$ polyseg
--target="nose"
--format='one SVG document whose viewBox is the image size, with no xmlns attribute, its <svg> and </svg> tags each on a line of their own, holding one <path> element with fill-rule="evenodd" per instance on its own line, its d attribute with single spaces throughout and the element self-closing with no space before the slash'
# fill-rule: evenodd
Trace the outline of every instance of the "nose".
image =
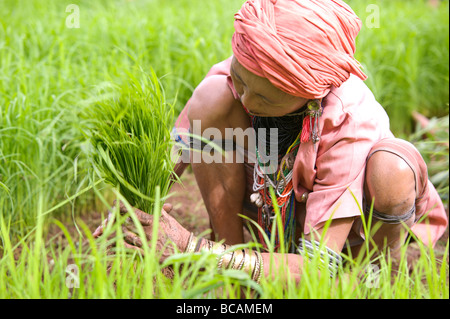
<svg viewBox="0 0 450 319">
<path fill-rule="evenodd" d="M 252 105 L 252 95 L 247 91 L 249 90 L 244 89 L 243 88 L 242 93 L 239 94 L 241 103 L 247 107 Z"/>
<path fill-rule="evenodd" d="M 252 95 L 249 91 L 247 87 L 238 82 L 233 82 L 234 85 L 240 101 L 247 109 L 252 107 L 253 100 Z"/>
</svg>

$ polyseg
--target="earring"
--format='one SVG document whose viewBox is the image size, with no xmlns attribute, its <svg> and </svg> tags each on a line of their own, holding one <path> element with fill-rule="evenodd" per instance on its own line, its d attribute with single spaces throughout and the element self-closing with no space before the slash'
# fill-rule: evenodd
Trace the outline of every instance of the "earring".
<svg viewBox="0 0 450 319">
<path fill-rule="evenodd" d="M 307 109 L 308 107 L 307 113 L 303 121 L 301 137 L 301 142 L 307 142 L 311 139 L 316 148 L 315 144 L 321 139 L 318 132 L 319 127 L 318 126 L 318 122 L 319 118 L 322 114 L 323 109 L 321 104 L 321 100 L 317 99 L 314 99 L 307 102 Z"/>
</svg>

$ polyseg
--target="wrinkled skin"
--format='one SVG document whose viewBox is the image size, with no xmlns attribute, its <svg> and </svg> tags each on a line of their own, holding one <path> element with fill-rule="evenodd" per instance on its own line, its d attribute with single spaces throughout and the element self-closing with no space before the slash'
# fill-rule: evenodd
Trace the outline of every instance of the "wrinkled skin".
<svg viewBox="0 0 450 319">
<path fill-rule="evenodd" d="M 160 215 L 158 236 L 156 246 L 156 250 L 161 253 L 160 262 L 162 262 L 175 252 L 174 246 L 168 243 L 173 243 L 180 252 L 185 252 L 187 243 L 190 233 L 183 227 L 171 216 L 169 214 L 172 209 L 172 204 L 164 204 Z M 142 246 L 143 244 L 133 223 L 130 216 L 122 226 L 122 230 L 124 235 L 124 243 L 125 247 L 143 252 Z M 148 245 L 151 245 L 152 233 L 153 229 L 154 216 L 146 213 L 138 209 L 134 208 L 135 215 L 142 226 L 148 242 Z M 112 215 L 110 212 L 108 216 L 102 223 L 93 233 L 94 238 L 100 237 L 103 233 L 107 225 L 112 219 Z M 129 212 L 123 203 L 120 203 L 120 214 L 124 215 Z"/>
</svg>

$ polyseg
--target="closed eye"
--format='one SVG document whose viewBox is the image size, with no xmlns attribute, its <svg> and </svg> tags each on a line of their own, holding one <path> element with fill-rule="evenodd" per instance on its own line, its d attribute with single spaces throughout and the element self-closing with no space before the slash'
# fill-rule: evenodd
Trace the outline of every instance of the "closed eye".
<svg viewBox="0 0 450 319">
<path fill-rule="evenodd" d="M 260 94 L 256 94 L 261 100 L 267 104 L 275 105 L 276 103 L 273 102 L 268 99 L 264 96 Z"/>
<path fill-rule="evenodd" d="M 246 87 L 246 85 L 245 83 L 235 71 L 233 67 L 232 65 L 230 68 L 230 74 L 234 79 L 232 80 L 238 82 L 238 84 L 244 87 Z M 258 93 L 255 93 L 255 95 L 259 97 L 262 101 L 263 103 L 272 105 L 272 106 L 276 105 L 280 105 L 279 104 L 272 101 L 263 95 Z"/>
</svg>

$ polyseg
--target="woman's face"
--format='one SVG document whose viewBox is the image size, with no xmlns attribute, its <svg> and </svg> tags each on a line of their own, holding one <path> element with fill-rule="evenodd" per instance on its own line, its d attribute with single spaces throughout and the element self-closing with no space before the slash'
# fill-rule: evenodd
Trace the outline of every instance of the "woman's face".
<svg viewBox="0 0 450 319">
<path fill-rule="evenodd" d="M 240 98 L 241 103 L 243 104 L 252 115 L 263 117 L 279 117 L 296 111 L 305 105 L 308 99 L 303 98 L 290 95 L 273 86 L 268 79 L 257 76 L 246 69 L 233 57 L 230 71 L 233 84 Z"/>
</svg>

